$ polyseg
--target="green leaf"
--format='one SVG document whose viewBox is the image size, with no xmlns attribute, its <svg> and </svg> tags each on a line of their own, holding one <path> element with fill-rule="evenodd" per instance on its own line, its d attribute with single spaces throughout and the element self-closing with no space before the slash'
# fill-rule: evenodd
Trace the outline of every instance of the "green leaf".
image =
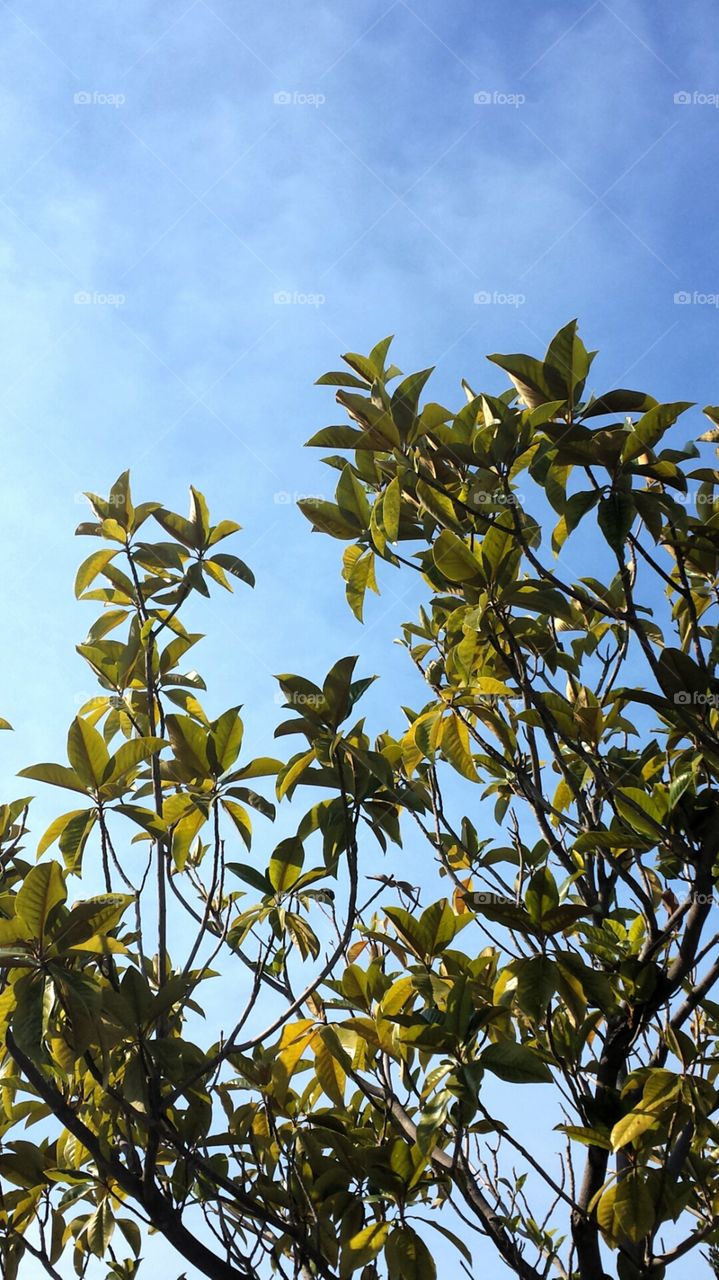
<svg viewBox="0 0 719 1280">
<path fill-rule="evenodd" d="M 241 531 L 242 526 L 232 520 L 224 519 L 214 526 L 207 541 L 207 547 L 215 546 L 218 542 L 235 533 Z"/>
<path fill-rule="evenodd" d="M 153 810 L 133 804 L 117 804 L 113 806 L 113 811 L 119 813 L 128 818 L 154 837 L 157 838 L 167 834 L 167 823 Z"/>
<path fill-rule="evenodd" d="M 491 362 L 496 364 L 507 372 L 519 395 L 528 408 L 532 410 L 563 395 L 565 390 L 562 380 L 555 371 L 548 370 L 544 363 L 534 358 L 522 354 L 502 355 L 494 354 L 487 357 Z"/>
<path fill-rule="evenodd" d="M 398 479 L 395 475 L 385 491 L 382 502 L 383 523 L 387 537 L 390 542 L 396 542 L 399 534 L 401 503 L 401 491 Z"/>
<path fill-rule="evenodd" d="M 108 1199 L 104 1199 L 89 1219 L 85 1228 L 90 1252 L 101 1259 L 105 1256 L 114 1231 L 114 1219 Z"/>
<path fill-rule="evenodd" d="M 283 894 L 288 892 L 299 878 L 304 861 L 304 849 L 302 843 L 295 838 L 291 837 L 280 842 L 271 856 L 268 871 L 269 880 L 277 893 Z"/>
<path fill-rule="evenodd" d="M 663 829 L 663 814 L 657 803 L 652 798 L 639 788 L 635 787 L 624 787 L 617 791 L 614 798 L 617 809 L 621 815 L 633 830 L 656 839 L 661 836 Z"/>
<path fill-rule="evenodd" d="M 67 894 L 63 874 L 59 864 L 53 860 L 33 866 L 26 874 L 16 898 L 16 907 L 17 913 L 37 938 L 42 939 L 48 918 L 54 908 L 60 903 L 65 901 Z"/>
<path fill-rule="evenodd" d="M 607 1241 L 614 1246 L 623 1241 L 640 1243 L 651 1231 L 655 1219 L 654 1202 L 640 1171 L 630 1170 L 622 1176 L 601 1195 L 596 1211 L 598 1224 Z"/>
<path fill-rule="evenodd" d="M 652 397 L 640 392 L 624 389 L 618 389 L 609 392 L 589 402 L 582 414 L 582 419 L 613 414 L 630 414 L 636 412 L 644 413 L 657 405 L 657 401 Z"/>
<path fill-rule="evenodd" d="M 292 759 L 284 769 L 279 772 L 276 785 L 276 793 L 279 801 L 289 793 L 316 758 L 316 749 L 312 748 L 308 751 L 300 754 Z"/>
<path fill-rule="evenodd" d="M 241 748 L 243 737 L 243 723 L 239 713 L 241 708 L 236 706 L 229 709 L 212 723 L 208 744 L 208 754 L 213 758 L 212 763 L 218 768 L 219 772 L 224 773 L 235 763 Z"/>
<path fill-rule="evenodd" d="M 62 787 L 83 794 L 87 794 L 87 789 L 75 772 L 67 767 L 55 764 L 46 763 L 28 767 L 19 771 L 18 776 L 24 777 Z"/>
<path fill-rule="evenodd" d="M 123 744 L 107 763 L 103 780 L 104 784 L 115 783 L 140 764 L 162 750 L 167 744 L 163 738 L 150 737 L 131 739 Z"/>
<path fill-rule="evenodd" d="M 346 1073 L 338 1058 L 333 1054 L 329 1045 L 321 1036 L 315 1042 L 315 1069 L 318 1080 L 324 1092 L 331 1101 L 340 1107 L 344 1105 L 344 1092 L 346 1081 Z"/>
<path fill-rule="evenodd" d="M 530 917 L 534 923 L 542 926 L 546 917 L 559 905 L 559 894 L 552 872 L 546 867 L 540 867 L 531 877 L 525 896 L 525 904 Z"/>
<path fill-rule="evenodd" d="M 79 778 L 90 788 L 97 790 L 104 778 L 110 759 L 108 750 L 103 737 L 87 720 L 81 717 L 76 717 L 69 729 L 67 741 L 67 749 L 69 761 Z"/>
<path fill-rule="evenodd" d="M 446 758 L 460 774 L 472 781 L 477 781 L 478 777 L 471 753 L 470 748 L 468 727 L 463 718 L 457 714 L 453 713 L 443 720 L 439 742 L 442 751 Z"/>
<path fill-rule="evenodd" d="M 509 1041 L 501 1041 L 489 1045 L 479 1054 L 478 1061 L 480 1065 L 490 1070 L 501 1079 L 513 1083 L 552 1083 L 552 1075 L 549 1067 L 534 1050 L 525 1045 Z"/>
<path fill-rule="evenodd" d="M 344 468 L 337 486 L 335 494 L 342 517 L 356 523 L 358 529 L 364 529 L 368 526 L 370 518 L 370 507 L 364 487 L 357 478 L 352 467 L 348 463 Z"/>
<path fill-rule="evenodd" d="M 345 519 L 338 505 L 316 498 L 307 498 L 299 501 L 297 505 L 316 530 L 342 540 L 354 540 L 358 532 L 358 524 Z"/>
<path fill-rule="evenodd" d="M 201 534 L 193 523 L 176 514 L 163 509 L 154 511 L 154 518 L 168 534 L 189 549 L 198 551 L 202 548 L 203 542 Z"/>
<path fill-rule="evenodd" d="M 228 814 L 248 849 L 249 850 L 251 846 L 252 827 L 250 818 L 243 806 L 233 801 L 224 798 L 221 803 L 223 808 Z"/>
<path fill-rule="evenodd" d="M 611 548 L 621 554 L 636 515 L 636 508 L 631 493 L 614 491 L 599 501 L 597 517 L 597 522 Z"/>
<path fill-rule="evenodd" d="M 209 768 L 206 746 L 207 736 L 204 730 L 188 716 L 173 715 L 165 717 L 166 730 L 175 756 L 192 777 L 202 778 L 208 776 Z"/>
<path fill-rule="evenodd" d="M 419 1235 L 410 1226 L 393 1227 L 387 1239 L 385 1253 L 390 1280 L 436 1280 L 437 1274 L 436 1267 L 431 1254 Z"/>
<path fill-rule="evenodd" d="M 81 817 L 88 811 L 84 810 L 75 810 L 61 815 L 52 822 L 45 832 L 38 845 L 37 852 L 38 858 L 60 837 L 71 820 Z"/>
<path fill-rule="evenodd" d="M 106 933 L 117 925 L 125 912 L 134 901 L 134 896 L 125 894 L 106 894 L 89 899 L 74 906 L 52 939 L 54 946 L 59 952 L 78 945 L 99 933 Z"/>
<path fill-rule="evenodd" d="M 674 402 L 676 403 L 656 404 L 640 418 L 627 438 L 622 451 L 622 461 L 629 462 L 644 454 L 658 442 L 670 426 L 674 424 L 679 416 L 693 406 L 692 402 Z"/>
<path fill-rule="evenodd" d="M 408 375 L 394 390 L 391 400 L 391 412 L 402 433 L 406 436 L 411 429 L 418 412 L 420 396 L 430 376 L 434 372 L 434 368 L 427 369 Z"/>
<path fill-rule="evenodd" d="M 49 1016 L 52 1005 L 52 985 L 44 973 L 26 974 L 14 983 L 16 1005 L 12 1017 L 12 1025 L 13 1033 L 20 1049 L 35 1062 L 43 1061 L 46 1056 L 43 1043 L 47 1030 Z"/>
<path fill-rule="evenodd" d="M 673 1073 L 665 1070 L 653 1070 L 646 1080 L 641 1103 L 616 1123 L 611 1132 L 611 1148 L 616 1151 L 627 1145 L 656 1125 L 658 1119 L 667 1111 L 674 1112 L 673 1104 L 681 1090 L 681 1078 Z"/>
<path fill-rule="evenodd" d="M 384 1247 L 389 1231 L 389 1224 L 385 1222 L 373 1222 L 351 1237 L 342 1249 L 342 1259 L 340 1267 L 340 1276 L 343 1280 L 361 1267 L 372 1261 Z"/>
<path fill-rule="evenodd" d="M 252 587 L 256 584 L 254 575 L 248 566 L 239 558 L 229 553 L 221 553 L 217 552 L 212 557 L 212 562 L 217 565 L 223 570 Z"/>
<path fill-rule="evenodd" d="M 86 589 L 97 576 L 118 553 L 115 549 L 102 549 L 95 552 L 84 561 L 78 570 L 75 581 L 75 594 L 78 600 Z"/>
<path fill-rule="evenodd" d="M 344 553 L 343 560 L 343 576 L 347 584 L 346 589 L 346 596 L 351 609 L 358 621 L 363 622 L 363 608 L 365 595 L 368 588 L 378 594 L 378 590 L 374 570 L 374 552 L 370 549 L 363 552 L 361 546 L 355 545 L 347 548 Z"/>
<path fill-rule="evenodd" d="M 440 573 L 449 581 L 453 583 L 475 582 L 481 579 L 482 567 L 466 543 L 449 529 L 444 529 L 434 543 L 432 550 L 433 560 Z"/>
</svg>

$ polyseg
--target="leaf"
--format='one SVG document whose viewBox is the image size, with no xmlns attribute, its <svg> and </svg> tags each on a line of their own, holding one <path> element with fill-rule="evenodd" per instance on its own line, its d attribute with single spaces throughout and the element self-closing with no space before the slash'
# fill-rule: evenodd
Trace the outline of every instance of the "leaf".
<svg viewBox="0 0 719 1280">
<path fill-rule="evenodd" d="M 638 787 L 623 787 L 617 791 L 614 798 L 617 810 L 633 830 L 651 837 L 655 840 L 660 837 L 663 831 L 663 814 L 654 800 Z"/>
<path fill-rule="evenodd" d="M 243 723 L 239 713 L 241 707 L 237 706 L 227 710 L 217 720 L 212 722 L 208 745 L 208 754 L 215 757 L 213 762 L 222 774 L 226 772 L 235 762 L 240 751 L 243 738 Z"/>
<path fill-rule="evenodd" d="M 165 721 L 166 729 L 175 757 L 187 770 L 190 776 L 198 778 L 206 777 L 209 770 L 206 746 L 207 736 L 201 727 L 189 717 L 171 714 L 167 716 Z"/>
<path fill-rule="evenodd" d="M 533 409 L 564 395 L 565 389 L 562 380 L 554 370 L 553 385 L 549 386 L 551 375 L 544 363 L 534 358 L 521 354 L 513 354 L 505 356 L 494 354 L 487 357 L 491 362 L 496 364 L 507 372 L 520 397 L 529 409 Z"/>
<path fill-rule="evenodd" d="M 561 1124 L 555 1126 L 556 1130 L 564 1133 L 572 1139 L 586 1145 L 597 1146 L 605 1150 L 612 1151 L 612 1146 L 607 1134 L 599 1130 L 586 1127 Z"/>
<path fill-rule="evenodd" d="M 446 898 L 432 904 L 423 912 L 418 922 L 418 926 L 426 957 L 430 958 L 440 954 L 454 938 L 461 924 Z"/>
<path fill-rule="evenodd" d="M 315 1068 L 318 1080 L 325 1094 L 338 1106 L 344 1106 L 344 1091 L 346 1080 L 346 1074 L 341 1064 L 333 1054 L 323 1038 L 319 1037 L 315 1043 Z"/>
<path fill-rule="evenodd" d="M 44 973 L 35 973 L 24 976 L 15 982 L 16 1005 L 12 1018 L 12 1027 L 15 1038 L 20 1048 L 34 1061 L 39 1062 L 45 1058 L 43 1040 L 46 1033 L 49 1015 L 52 1002 L 52 986 Z"/>
<path fill-rule="evenodd" d="M 219 565 L 222 570 L 228 573 L 252 587 L 255 585 L 255 578 L 253 573 L 244 561 L 233 555 L 228 553 L 215 553 L 212 557 L 212 563 Z"/>
<path fill-rule="evenodd" d="M 442 723 L 441 734 L 439 742 L 442 751 L 446 758 L 461 775 L 472 781 L 478 781 L 478 775 L 470 752 L 468 727 L 463 718 L 457 714 L 451 713 Z"/>
<path fill-rule="evenodd" d="M 356 521 L 359 528 L 364 529 L 368 526 L 370 518 L 370 507 L 364 487 L 355 474 L 353 469 L 348 463 L 343 470 L 336 489 L 336 497 L 340 512 L 352 521 Z"/>
<path fill-rule="evenodd" d="M 641 1103 L 616 1123 L 611 1132 L 611 1148 L 616 1151 L 627 1145 L 655 1125 L 662 1113 L 674 1109 L 671 1105 L 681 1091 L 681 1078 L 671 1072 L 663 1070 L 653 1070 L 646 1080 Z"/>
<path fill-rule="evenodd" d="M 59 840 L 59 847 L 64 859 L 66 869 L 75 874 L 80 870 L 84 848 L 97 820 L 97 810 L 89 809 L 74 815 L 65 826 Z"/>
<path fill-rule="evenodd" d="M 134 901 L 134 896 L 125 894 L 104 894 L 77 904 L 73 907 L 52 940 L 55 947 L 61 951 L 73 946 L 77 946 L 99 933 L 106 933 L 117 925 L 125 912 Z"/>
<path fill-rule="evenodd" d="M 419 1236 L 410 1226 L 393 1227 L 385 1246 L 385 1256 L 390 1280 L 436 1280 L 437 1274 L 435 1263 L 427 1247 Z"/>
<path fill-rule="evenodd" d="M 354 540 L 358 533 L 358 524 L 351 522 L 344 518 L 338 506 L 327 501 L 315 498 L 307 498 L 299 501 L 297 505 L 316 530 L 342 540 Z"/>
<path fill-rule="evenodd" d="M 299 781 L 316 757 L 315 749 L 311 747 L 309 751 L 302 753 L 291 760 L 286 768 L 280 771 L 277 778 L 276 791 L 278 800 L 282 799 L 293 787 Z"/>
<path fill-rule="evenodd" d="M 118 804 L 113 806 L 113 811 L 120 813 L 128 818 L 154 837 L 161 837 L 167 834 L 167 824 L 155 811 L 141 806 L 130 804 Z"/>
<path fill-rule="evenodd" d="M 418 411 L 420 395 L 435 368 L 430 368 L 408 375 L 394 390 L 391 400 L 391 412 L 401 431 L 405 436 L 411 429 Z"/>
<path fill-rule="evenodd" d="M 482 571 L 481 566 L 465 542 L 449 529 L 444 529 L 434 543 L 432 553 L 435 565 L 441 574 L 449 581 L 453 583 L 475 582 L 481 578 Z"/>
<path fill-rule="evenodd" d="M 86 589 L 97 576 L 118 553 L 115 549 L 100 549 L 88 557 L 78 569 L 75 581 L 75 594 L 78 600 Z"/>
<path fill-rule="evenodd" d="M 590 402 L 582 414 L 582 419 L 612 414 L 630 414 L 636 412 L 644 413 L 648 410 L 656 406 L 657 402 L 653 397 L 637 391 L 622 389 L 618 389 L 609 392 Z"/>
<path fill-rule="evenodd" d="M 620 1237 L 624 1237 L 632 1243 L 639 1243 L 646 1237 L 653 1227 L 655 1214 L 653 1198 L 639 1170 L 633 1170 L 620 1179 L 616 1187 L 616 1194 L 614 1204 L 614 1220 Z"/>
<path fill-rule="evenodd" d="M 218 542 L 235 533 L 241 531 L 242 526 L 232 520 L 224 519 L 214 526 L 207 541 L 208 548 L 217 544 Z"/>
<path fill-rule="evenodd" d="M 293 836 L 280 842 L 271 857 L 268 870 L 269 879 L 276 892 L 283 894 L 288 892 L 299 878 L 304 861 L 304 849 L 302 843 Z"/>
<path fill-rule="evenodd" d="M 372 1261 L 383 1248 L 389 1233 L 389 1224 L 385 1222 L 373 1222 L 350 1238 L 343 1248 L 340 1269 L 340 1276 L 343 1280 L 351 1275 L 354 1271 Z"/>
<path fill-rule="evenodd" d="M 548 867 L 542 867 L 532 874 L 525 896 L 525 904 L 528 912 L 533 922 L 542 926 L 546 917 L 559 905 L 559 896 L 557 887 L 551 872 Z"/>
<path fill-rule="evenodd" d="M 108 1199 L 104 1199 L 89 1219 L 85 1228 L 88 1242 L 91 1253 L 100 1258 L 105 1256 L 114 1231 L 114 1220 Z"/>
<path fill-rule="evenodd" d="M 549 1067 L 535 1051 L 525 1045 L 509 1041 L 501 1041 L 489 1045 L 479 1053 L 478 1061 L 480 1065 L 487 1068 L 501 1079 L 513 1083 L 551 1083 L 553 1078 Z"/>
<path fill-rule="evenodd" d="M 252 825 L 248 814 L 242 805 L 227 799 L 223 799 L 221 803 L 223 808 L 228 814 L 248 849 L 249 850 L 251 846 Z"/>
<path fill-rule="evenodd" d="M 154 518 L 168 534 L 189 549 L 199 551 L 202 546 L 202 537 L 193 523 L 174 513 L 168 511 L 163 508 L 153 512 Z"/>
<path fill-rule="evenodd" d="M 385 491 L 382 503 L 383 522 L 387 537 L 390 542 L 396 542 L 399 534 L 401 503 L 401 491 L 398 479 L 395 475 Z"/>
<path fill-rule="evenodd" d="M 102 782 L 110 759 L 108 750 L 103 737 L 86 719 L 77 716 L 71 725 L 68 733 L 67 744 L 68 759 L 80 779 L 90 788 L 97 790 Z"/>
<path fill-rule="evenodd" d="M 601 495 L 599 490 L 592 490 L 578 492 L 568 499 L 559 522 L 552 535 L 552 549 L 558 553 L 561 549 L 569 535 L 578 526 L 582 519 L 600 500 Z"/>
<path fill-rule="evenodd" d="M 62 787 L 87 795 L 87 790 L 76 773 L 72 770 L 64 766 L 49 763 L 31 766 L 19 771 L 18 776 L 24 777 Z"/>
<path fill-rule="evenodd" d="M 54 907 L 65 901 L 67 894 L 63 874 L 59 864 L 53 860 L 33 866 L 26 874 L 16 898 L 16 907 L 17 913 L 37 938 L 42 939 L 47 920 Z"/>
<path fill-rule="evenodd" d="M 659 441 L 669 427 L 674 424 L 679 416 L 693 406 L 692 402 L 674 402 L 676 403 L 656 404 L 640 418 L 627 438 L 622 451 L 622 461 L 626 462 L 631 461 L 645 453 Z"/>
<path fill-rule="evenodd" d="M 83 815 L 88 811 L 84 810 L 75 810 L 61 815 L 52 822 L 45 832 L 38 845 L 37 852 L 38 858 L 60 837 L 70 821 Z"/>
<path fill-rule="evenodd" d="M 343 576 L 346 581 L 346 597 L 352 611 L 359 621 L 363 622 L 363 609 L 365 593 L 368 588 L 378 594 L 378 590 L 374 570 L 374 563 L 375 557 L 373 551 L 369 549 L 363 553 L 359 546 L 351 546 L 346 549 L 343 559 Z"/>
<path fill-rule="evenodd" d="M 653 1199 L 639 1171 L 631 1170 L 623 1175 L 602 1194 L 596 1209 L 597 1222 L 608 1243 L 615 1246 L 623 1240 L 633 1243 L 640 1243 L 651 1231 L 655 1217 Z"/>
<path fill-rule="evenodd" d="M 601 499 L 598 506 L 597 522 L 611 548 L 617 552 L 621 553 L 633 523 L 636 513 L 635 504 L 630 493 L 614 491 Z"/>
<path fill-rule="evenodd" d="M 115 783 L 138 765 L 162 750 L 167 744 L 165 739 L 154 737 L 132 739 L 123 744 L 107 763 L 103 780 L 104 784 Z"/>
</svg>

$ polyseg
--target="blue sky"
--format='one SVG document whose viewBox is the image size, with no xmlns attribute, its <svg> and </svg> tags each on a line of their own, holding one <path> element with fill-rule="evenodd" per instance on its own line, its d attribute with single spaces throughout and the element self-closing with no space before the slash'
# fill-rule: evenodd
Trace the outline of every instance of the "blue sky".
<svg viewBox="0 0 719 1280">
<path fill-rule="evenodd" d="M 577 314 L 588 346 L 600 348 L 596 389 L 633 384 L 663 399 L 719 400 L 716 181 L 719 30 L 711 0 L 645 6 L 620 0 L 555 4 L 388 2 L 249 5 L 225 0 L 100 2 L 80 10 L 49 0 L 14 0 L 0 9 L 0 275 L 0 396 L 5 445 L 0 522 L 4 635 L 0 712 L 17 726 L 2 742 L 5 792 L 17 795 L 14 771 L 34 759 L 60 758 L 68 721 L 94 688 L 74 650 L 91 617 L 72 597 L 72 577 L 83 548 L 73 538 L 84 489 L 105 491 L 118 472 L 130 465 L 137 494 L 184 510 L 190 481 L 205 491 L 214 515 L 238 518 L 246 529 L 236 547 L 257 571 L 258 589 L 215 602 L 197 622 L 211 632 L 197 660 L 211 681 L 210 711 L 244 700 L 256 751 L 265 750 L 277 713 L 272 672 L 294 670 L 320 677 L 341 653 L 360 652 L 362 669 L 383 675 L 370 704 L 384 717 L 382 688 L 410 699 L 416 689 L 402 652 L 390 643 L 412 610 L 403 580 L 387 574 L 362 631 L 343 605 L 339 545 L 313 535 L 288 497 L 329 493 L 328 474 L 303 440 L 336 417 L 331 391 L 312 384 L 346 350 L 365 351 L 387 332 L 396 332 L 395 360 L 406 370 L 437 364 L 432 398 L 459 403 L 459 378 L 496 390 L 505 384 L 483 357 L 488 351 L 541 351 L 557 327 Z"/>
</svg>

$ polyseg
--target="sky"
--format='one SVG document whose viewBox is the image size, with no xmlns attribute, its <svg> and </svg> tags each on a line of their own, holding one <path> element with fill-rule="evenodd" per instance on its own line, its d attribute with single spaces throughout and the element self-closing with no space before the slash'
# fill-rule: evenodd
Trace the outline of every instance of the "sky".
<svg viewBox="0 0 719 1280">
<path fill-rule="evenodd" d="M 239 519 L 245 529 L 235 546 L 257 573 L 257 589 L 214 600 L 196 619 L 209 633 L 197 658 L 211 686 L 208 711 L 243 701 L 255 754 L 267 753 L 278 714 L 273 673 L 292 670 L 320 680 L 339 655 L 359 653 L 361 674 L 378 673 L 369 708 L 397 728 L 398 702 L 417 693 L 404 653 L 391 642 L 414 609 L 411 586 L 388 569 L 361 629 L 343 604 L 339 544 L 313 534 L 294 504 L 304 494 L 331 496 L 330 474 L 304 442 L 317 428 L 338 420 L 330 389 L 312 385 L 347 350 L 366 352 L 384 334 L 395 333 L 394 359 L 406 372 L 436 364 L 431 398 L 460 405 L 460 378 L 491 392 L 504 389 L 503 375 L 483 359 L 491 351 L 541 354 L 555 330 L 576 315 L 587 346 L 598 349 L 595 390 L 634 385 L 664 400 L 718 401 L 719 279 L 715 182 L 719 120 L 719 27 L 711 0 L 646 5 L 624 0 L 536 5 L 525 0 L 269 3 L 138 0 L 75 7 L 57 0 L 15 0 L 0 5 L 0 395 L 4 448 L 0 522 L 3 659 L 0 668 L 0 711 L 16 728 L 2 739 L 2 777 L 7 799 L 25 789 L 12 775 L 27 762 L 61 758 L 67 724 L 94 688 L 75 650 L 93 615 L 71 592 L 76 564 L 90 549 L 74 539 L 86 489 L 105 493 L 120 470 L 131 467 L 136 495 L 184 511 L 190 482 L 205 491 L 213 516 Z"/>
</svg>

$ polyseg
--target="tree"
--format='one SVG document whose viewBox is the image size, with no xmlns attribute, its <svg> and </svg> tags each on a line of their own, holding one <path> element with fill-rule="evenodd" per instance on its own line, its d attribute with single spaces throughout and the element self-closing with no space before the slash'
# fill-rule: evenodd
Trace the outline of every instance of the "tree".
<svg viewBox="0 0 719 1280">
<path fill-rule="evenodd" d="M 223 1280 L 264 1276 L 434 1280 L 436 1240 L 472 1275 L 472 1231 L 484 1236 L 520 1280 L 658 1280 L 693 1249 L 719 1244 L 716 1104 L 719 936 L 711 926 L 719 847 L 717 784 L 719 474 L 693 445 L 668 447 L 665 438 L 688 407 L 623 389 L 582 400 L 592 359 L 570 323 L 554 337 L 544 358 L 492 356 L 514 385 L 500 396 L 467 392 L 459 412 L 419 401 L 431 370 L 405 377 L 387 363 L 389 339 L 325 378 L 353 423 L 320 430 L 310 444 L 343 452 L 325 459 L 339 474 L 335 500 L 300 503 L 315 528 L 347 543 L 342 569 L 349 604 L 359 619 L 379 559 L 416 578 L 423 602 L 403 641 L 427 687 L 403 734 L 371 737 L 354 709 L 372 680 L 342 658 L 320 684 L 294 674 L 278 677 L 289 714 L 276 733 L 305 740 L 289 759 L 244 759 L 239 707 L 210 720 L 201 705 L 202 677 L 179 669 L 199 637 L 180 620 L 187 599 L 252 574 L 217 544 L 238 530 L 230 520 L 214 526 L 197 490 L 187 520 L 151 502 L 134 508 L 125 474 L 80 531 L 110 543 L 82 562 L 75 591 L 103 607 L 81 650 L 101 688 L 71 724 L 67 764 L 34 765 L 23 776 L 75 792 L 77 808 L 55 820 L 26 861 L 27 797 L 3 807 L 0 948 L 4 1042 L 0 1220 L 4 1273 L 12 1280 L 28 1257 L 53 1276 L 67 1246 L 81 1275 L 91 1256 L 104 1257 L 113 1280 L 135 1276 L 143 1240 L 136 1218 L 154 1226 L 200 1274 Z M 272 820 L 274 805 L 254 789 L 255 778 L 273 778 L 278 801 L 310 793 L 293 834 L 258 856 L 248 809 Z M 516 1132 L 517 1092 L 560 1107 L 556 1156 Z M 420 890 L 404 876 L 401 848 L 407 830 L 427 848 Z M 573 578 L 564 544 L 591 547 L 591 576 Z M 387 873 L 367 882 L 368 840 L 389 851 Z M 202 1028 L 202 1009 L 230 1008 L 230 1026 Z M 72 881 L 103 891 L 67 906 Z M 719 439 L 719 409 L 709 408 L 704 442 Z M 144 541 L 151 520 L 169 540 Z M 35 1143 L 18 1133 L 37 1123 Z"/>
</svg>

